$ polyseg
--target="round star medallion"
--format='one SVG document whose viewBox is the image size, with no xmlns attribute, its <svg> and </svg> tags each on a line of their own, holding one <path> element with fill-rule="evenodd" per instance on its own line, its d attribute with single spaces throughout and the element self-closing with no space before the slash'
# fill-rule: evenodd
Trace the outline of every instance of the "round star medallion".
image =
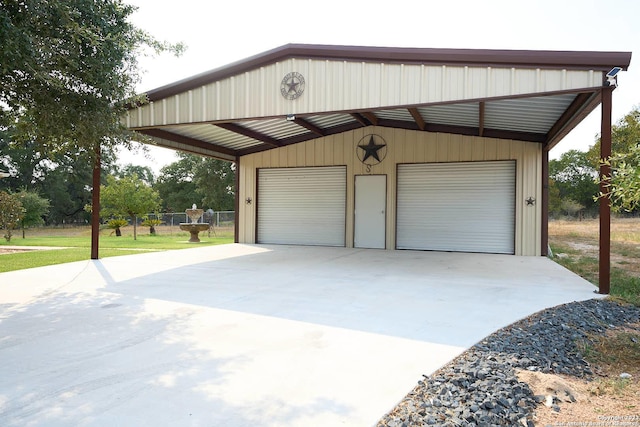
<svg viewBox="0 0 640 427">
<path fill-rule="evenodd" d="M 382 162 L 386 156 L 387 152 L 387 144 L 382 136 L 375 134 L 369 134 L 362 137 L 358 143 L 356 148 L 358 157 L 362 163 L 368 166 L 376 165 Z"/>
<path fill-rule="evenodd" d="M 304 78 L 300 73 L 296 72 L 293 72 L 286 74 L 281 83 L 281 93 L 284 98 L 290 100 L 294 100 L 300 97 L 304 91 L 305 87 L 305 82 Z"/>
</svg>

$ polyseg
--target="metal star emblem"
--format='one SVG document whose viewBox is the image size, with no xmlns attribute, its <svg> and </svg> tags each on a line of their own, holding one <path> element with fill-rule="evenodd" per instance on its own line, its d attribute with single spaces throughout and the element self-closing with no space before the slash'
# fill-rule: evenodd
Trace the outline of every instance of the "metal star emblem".
<svg viewBox="0 0 640 427">
<path fill-rule="evenodd" d="M 298 91 L 298 87 L 300 84 L 293 76 L 290 81 L 286 83 L 287 89 L 288 87 L 287 93 L 290 94 L 295 93 Z"/>
<path fill-rule="evenodd" d="M 534 206 L 535 204 L 535 198 L 531 197 L 528 197 L 525 201 L 528 207 L 529 206 Z"/>
<path fill-rule="evenodd" d="M 305 80 L 301 73 L 295 72 L 291 72 L 286 75 L 281 82 L 280 90 L 282 95 L 285 99 L 292 100 L 296 99 L 301 96 L 305 88 Z"/>
<path fill-rule="evenodd" d="M 373 136 L 371 136 L 367 145 L 359 145 L 358 147 L 364 150 L 365 154 L 362 160 L 363 164 L 368 158 L 373 157 L 378 162 L 382 162 L 378 154 L 379 150 L 385 147 L 385 145 L 375 143 Z"/>
</svg>

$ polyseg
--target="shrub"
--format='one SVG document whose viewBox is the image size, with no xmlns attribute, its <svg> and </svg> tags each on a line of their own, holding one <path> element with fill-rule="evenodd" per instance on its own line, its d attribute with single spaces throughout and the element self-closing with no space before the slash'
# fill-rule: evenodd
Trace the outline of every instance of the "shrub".
<svg viewBox="0 0 640 427">
<path fill-rule="evenodd" d="M 128 221 L 124 219 L 120 218 L 115 218 L 117 219 L 110 219 L 107 223 L 107 227 L 111 229 L 115 230 L 116 237 L 117 236 L 121 236 L 121 232 L 120 228 L 128 225 Z"/>
<path fill-rule="evenodd" d="M 143 226 L 149 227 L 150 229 L 150 234 L 152 235 L 156 235 L 155 225 L 156 226 L 157 226 L 163 223 L 162 220 L 161 220 L 157 218 L 153 219 L 149 218 L 145 218 L 143 222 L 140 224 Z"/>
<path fill-rule="evenodd" d="M 12 231 L 19 224 L 25 213 L 25 209 L 17 196 L 8 193 L 4 191 L 0 191 L 0 229 L 6 229 L 4 237 L 8 243 L 11 239 Z"/>
</svg>

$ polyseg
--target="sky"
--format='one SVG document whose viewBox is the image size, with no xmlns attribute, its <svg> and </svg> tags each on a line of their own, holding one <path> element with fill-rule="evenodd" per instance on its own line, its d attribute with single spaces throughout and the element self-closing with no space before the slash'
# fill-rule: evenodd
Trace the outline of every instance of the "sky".
<svg viewBox="0 0 640 427">
<path fill-rule="evenodd" d="M 633 51 L 630 69 L 620 74 L 617 88 L 613 94 L 613 123 L 640 104 L 640 2 L 636 0 L 620 0 L 613 2 L 585 0 L 449 0 L 445 1 L 423 0 L 326 0 L 313 2 L 254 0 L 124 0 L 139 8 L 131 17 L 131 22 L 160 40 L 184 43 L 188 50 L 179 58 L 166 54 L 153 58 L 145 57 L 139 59 L 143 74 L 138 89 L 142 92 L 244 59 L 289 43 L 394 47 L 604 51 Z M 597 108 L 551 152 L 551 157 L 556 158 L 569 149 L 585 150 L 594 143 L 600 129 L 600 108 Z M 157 173 L 161 167 L 176 160 L 173 151 L 152 146 L 147 158 L 143 154 L 121 153 L 120 162 L 148 165 Z"/>
</svg>

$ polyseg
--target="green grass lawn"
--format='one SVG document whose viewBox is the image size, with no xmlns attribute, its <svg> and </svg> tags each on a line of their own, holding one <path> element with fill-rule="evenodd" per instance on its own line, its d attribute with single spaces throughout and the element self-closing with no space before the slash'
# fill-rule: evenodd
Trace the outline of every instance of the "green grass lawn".
<svg viewBox="0 0 640 427">
<path fill-rule="evenodd" d="M 154 236 L 146 234 L 142 235 L 138 235 L 135 241 L 132 236 L 126 235 L 118 237 L 101 235 L 99 241 L 99 248 L 135 249 L 158 250 L 181 249 L 192 247 L 195 245 L 207 245 L 220 244 L 220 240 L 225 240 L 224 243 L 228 243 L 234 239 L 228 236 L 214 237 L 215 236 L 207 237 L 206 232 L 199 235 L 201 242 L 197 244 L 192 244 L 188 243 L 189 237 L 189 233 L 182 233 L 170 235 L 158 235 Z M 91 242 L 90 236 L 37 236 L 24 238 L 12 238 L 10 242 L 0 241 L 0 249 L 3 246 L 47 246 L 70 247 L 83 247 L 90 248 Z"/>
<path fill-rule="evenodd" d="M 62 247 L 66 249 L 26 251 L 0 255 L 0 272 L 3 272 L 91 259 L 90 258 L 91 237 L 87 232 L 80 235 L 67 235 L 53 231 L 49 234 L 35 233 L 31 237 L 28 232 L 25 239 L 14 235 L 10 242 L 0 241 L 0 251 L 3 247 L 12 246 L 37 246 Z M 200 243 L 189 243 L 189 232 L 180 232 L 172 234 L 160 234 L 154 236 L 140 233 L 135 241 L 131 234 L 126 233 L 119 237 L 112 235 L 101 235 L 99 241 L 99 258 L 140 253 L 142 251 L 153 251 L 183 249 L 205 246 L 232 243 L 234 238 L 227 232 L 216 233 L 216 236 L 208 237 L 206 232 L 200 233 Z"/>
<path fill-rule="evenodd" d="M 640 278 L 630 274 L 626 271 L 615 266 L 611 266 L 610 295 L 614 297 L 618 297 L 627 302 L 640 307 Z M 578 254 L 573 254 L 569 257 L 555 260 L 558 263 L 589 281 L 598 287 L 598 275 L 599 259 L 594 257 L 586 256 L 581 256 Z M 562 246 L 552 246 L 552 249 L 558 252 L 562 250 Z M 563 252 L 568 253 L 569 251 Z"/>
</svg>

